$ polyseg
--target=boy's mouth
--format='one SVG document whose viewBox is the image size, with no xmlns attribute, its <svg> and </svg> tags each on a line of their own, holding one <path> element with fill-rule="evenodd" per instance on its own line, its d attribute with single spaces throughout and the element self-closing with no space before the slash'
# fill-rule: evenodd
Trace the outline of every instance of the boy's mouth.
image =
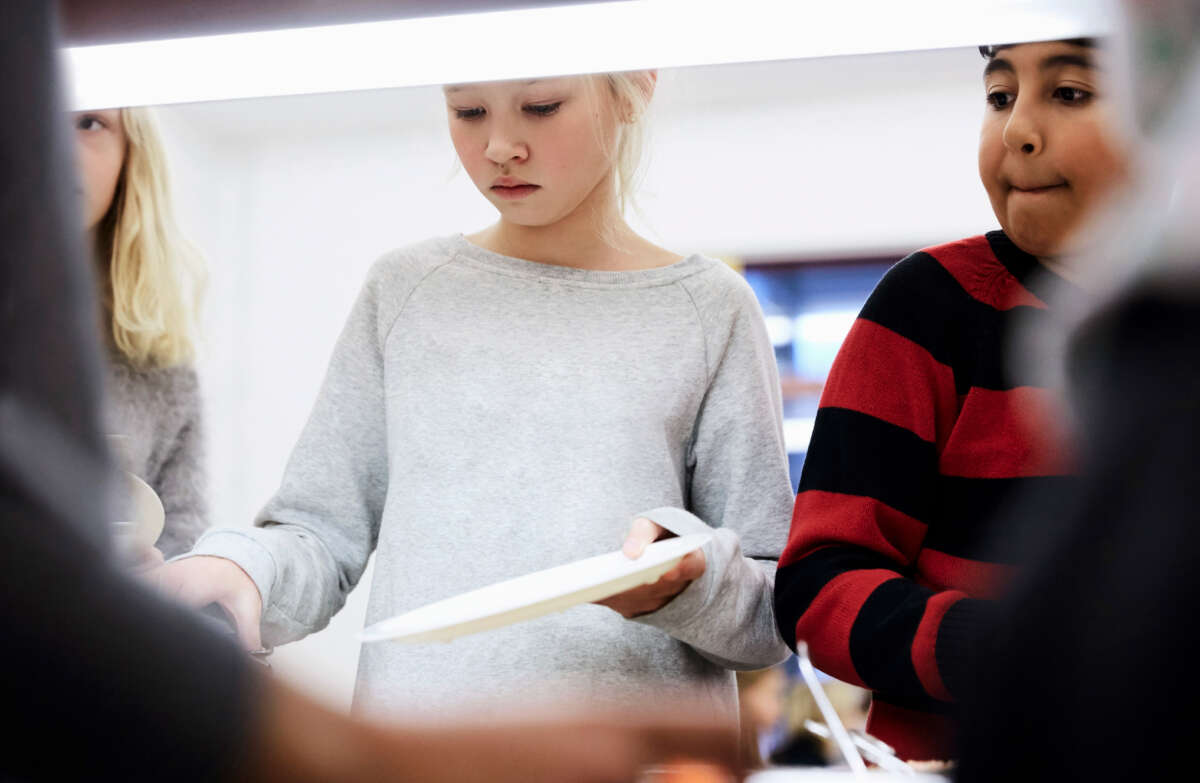
<svg viewBox="0 0 1200 783">
<path fill-rule="evenodd" d="M 1058 183 L 1040 184 L 1028 183 L 1023 186 L 1015 183 L 1011 183 L 1012 190 L 1019 193 L 1030 194 L 1039 194 L 1052 192 L 1059 189 L 1067 186 L 1067 182 L 1063 181 Z"/>
</svg>

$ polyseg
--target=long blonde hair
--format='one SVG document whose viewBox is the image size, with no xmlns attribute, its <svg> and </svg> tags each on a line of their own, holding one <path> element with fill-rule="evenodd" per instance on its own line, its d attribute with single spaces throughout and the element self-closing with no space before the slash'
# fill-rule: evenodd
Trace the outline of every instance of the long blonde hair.
<svg viewBox="0 0 1200 783">
<path fill-rule="evenodd" d="M 125 108 L 119 111 L 126 139 L 125 159 L 111 206 L 96 228 L 97 253 L 104 290 L 104 302 L 111 326 L 111 338 L 117 350 L 132 364 L 139 367 L 169 367 L 194 360 L 196 321 L 206 277 L 202 260 L 190 243 L 182 236 L 175 222 L 164 149 L 156 123 L 149 108 Z"/>
</svg>

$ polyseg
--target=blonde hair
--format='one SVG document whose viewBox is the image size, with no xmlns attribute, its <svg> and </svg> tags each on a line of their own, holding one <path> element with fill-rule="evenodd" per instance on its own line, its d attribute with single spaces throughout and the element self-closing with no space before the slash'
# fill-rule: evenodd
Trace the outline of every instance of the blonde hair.
<svg viewBox="0 0 1200 783">
<path fill-rule="evenodd" d="M 111 206 L 96 229 L 97 254 L 104 288 L 104 301 L 111 325 L 111 338 L 117 350 L 136 367 L 167 367 L 189 362 L 195 358 L 196 319 L 206 278 L 201 257 L 176 228 L 164 149 L 156 123 L 149 108 L 124 108 L 119 112 L 126 139 L 125 158 Z"/>
<path fill-rule="evenodd" d="M 620 131 L 615 148 L 611 152 L 616 179 L 615 186 L 619 210 L 623 215 L 629 207 L 635 207 L 635 190 L 640 179 L 646 130 L 645 115 L 652 97 L 655 84 L 655 74 L 650 71 L 631 71 L 599 75 L 610 91 L 620 123 Z"/>
</svg>

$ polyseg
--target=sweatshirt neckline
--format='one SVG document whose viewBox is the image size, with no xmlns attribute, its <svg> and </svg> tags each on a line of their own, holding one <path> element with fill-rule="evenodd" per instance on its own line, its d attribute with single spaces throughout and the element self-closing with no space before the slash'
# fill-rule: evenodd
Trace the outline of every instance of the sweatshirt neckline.
<svg viewBox="0 0 1200 783">
<path fill-rule="evenodd" d="M 606 270 L 593 270 L 533 261 L 501 254 L 476 245 L 460 233 L 449 236 L 452 251 L 455 256 L 477 266 L 487 268 L 503 274 L 534 279 L 547 279 L 570 283 L 619 286 L 664 284 L 674 282 L 700 270 L 709 259 L 700 254 L 692 254 L 670 265 L 645 269 L 612 271 Z"/>
<path fill-rule="evenodd" d="M 1057 296 L 1078 296 L 1084 292 L 1077 285 L 1043 263 L 1038 258 L 1022 249 L 1011 240 L 1003 230 L 994 230 L 986 234 L 986 238 L 995 256 L 1024 287 L 1044 302 L 1048 302 Z"/>
</svg>

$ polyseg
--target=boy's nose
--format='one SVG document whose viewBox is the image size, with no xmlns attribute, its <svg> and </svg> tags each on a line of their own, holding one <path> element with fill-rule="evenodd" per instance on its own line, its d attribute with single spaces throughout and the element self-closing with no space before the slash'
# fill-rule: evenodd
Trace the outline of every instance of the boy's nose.
<svg viewBox="0 0 1200 783">
<path fill-rule="evenodd" d="M 1027 109 L 1023 110 L 1019 100 L 1009 117 L 1004 129 L 1003 139 L 1006 147 L 1011 151 L 1031 155 L 1038 153 L 1043 148 L 1044 142 L 1035 112 Z"/>
</svg>

